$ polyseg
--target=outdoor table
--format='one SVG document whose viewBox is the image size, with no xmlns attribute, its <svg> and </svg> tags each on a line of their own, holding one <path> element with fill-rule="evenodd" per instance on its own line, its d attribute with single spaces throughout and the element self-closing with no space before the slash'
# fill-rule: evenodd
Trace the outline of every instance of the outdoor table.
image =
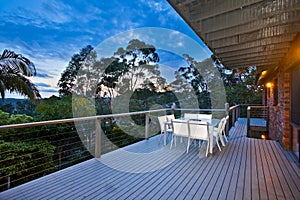
<svg viewBox="0 0 300 200">
<path fill-rule="evenodd" d="M 187 119 L 190 120 L 200 121 L 203 122 L 207 122 L 209 127 L 209 148 L 210 153 L 213 153 L 213 135 L 214 127 L 217 127 L 220 121 L 220 119 Z M 165 121 L 164 126 L 165 131 L 164 134 L 164 145 L 166 145 L 167 141 L 167 133 L 166 135 L 167 126 L 172 125 L 172 122 L 170 121 Z M 180 120 L 188 120 L 186 119 L 188 118 L 177 118 Z"/>
</svg>

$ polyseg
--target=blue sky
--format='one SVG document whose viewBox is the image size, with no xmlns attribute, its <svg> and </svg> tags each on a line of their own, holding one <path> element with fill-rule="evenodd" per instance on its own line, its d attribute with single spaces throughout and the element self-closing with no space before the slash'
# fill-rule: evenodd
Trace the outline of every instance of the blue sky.
<svg viewBox="0 0 300 200">
<path fill-rule="evenodd" d="M 0 48 L 1 54 L 4 49 L 9 49 L 22 54 L 35 63 L 38 75 L 31 79 L 39 88 L 43 97 L 48 97 L 54 94 L 58 95 L 56 86 L 61 74 L 74 54 L 87 45 L 104 47 L 106 41 L 110 41 L 110 47 L 113 52 L 121 45 L 126 45 L 130 36 L 154 45 L 157 49 L 161 49 L 161 64 L 167 65 L 173 68 L 171 58 L 175 58 L 177 54 L 188 52 L 192 55 L 194 53 L 199 55 L 199 59 L 204 59 L 210 52 L 190 28 L 167 2 L 162 0 L 109 0 L 16 0 L 0 0 Z M 191 38 L 197 45 L 185 42 Z M 115 45 L 111 45 L 112 38 L 117 38 Z M 6 97 L 17 97 L 7 93 Z M 151 31 L 157 31 L 154 35 Z M 175 57 L 171 56 L 175 51 Z M 171 54 L 166 54 L 166 52 L 171 52 Z"/>
</svg>

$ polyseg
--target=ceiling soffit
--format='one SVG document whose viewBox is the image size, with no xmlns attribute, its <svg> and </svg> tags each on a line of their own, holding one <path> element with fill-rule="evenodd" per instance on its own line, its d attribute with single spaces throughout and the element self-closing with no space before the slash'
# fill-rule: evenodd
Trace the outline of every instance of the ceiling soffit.
<svg viewBox="0 0 300 200">
<path fill-rule="evenodd" d="M 226 68 L 244 68 L 248 66 L 256 66 L 259 68 L 264 68 L 268 67 L 273 68 L 282 64 L 287 57 L 287 54 L 295 42 L 295 40 L 300 32 L 300 0 L 167 0 L 170 4 L 183 18 L 221 61 Z"/>
</svg>

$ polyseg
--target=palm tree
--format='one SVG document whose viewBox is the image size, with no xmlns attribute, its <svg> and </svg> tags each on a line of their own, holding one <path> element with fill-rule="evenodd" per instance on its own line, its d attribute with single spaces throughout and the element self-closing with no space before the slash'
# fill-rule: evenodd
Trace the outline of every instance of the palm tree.
<svg viewBox="0 0 300 200">
<path fill-rule="evenodd" d="M 17 54 L 13 51 L 5 49 L 2 54 L 0 58 L 0 93 L 3 101 L 5 98 L 5 91 L 16 92 L 22 95 L 27 96 L 32 100 L 36 100 L 36 99 L 41 97 L 40 93 L 36 87 L 28 78 L 28 77 L 36 75 L 36 70 L 34 64 L 28 59 L 20 54 Z"/>
</svg>

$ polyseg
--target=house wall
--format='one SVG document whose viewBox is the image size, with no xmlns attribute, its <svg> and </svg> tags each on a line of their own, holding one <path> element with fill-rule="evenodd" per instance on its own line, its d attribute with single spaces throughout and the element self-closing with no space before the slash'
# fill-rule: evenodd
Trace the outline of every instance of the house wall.
<svg viewBox="0 0 300 200">
<path fill-rule="evenodd" d="M 291 136 L 290 125 L 290 73 L 288 72 L 279 71 L 272 81 L 273 85 L 271 88 L 267 88 L 267 104 L 269 107 L 269 137 L 270 139 L 279 141 L 286 150 L 291 150 L 290 140 Z M 276 87 L 277 84 L 277 89 Z M 277 95 L 277 100 L 276 98 Z"/>
</svg>

